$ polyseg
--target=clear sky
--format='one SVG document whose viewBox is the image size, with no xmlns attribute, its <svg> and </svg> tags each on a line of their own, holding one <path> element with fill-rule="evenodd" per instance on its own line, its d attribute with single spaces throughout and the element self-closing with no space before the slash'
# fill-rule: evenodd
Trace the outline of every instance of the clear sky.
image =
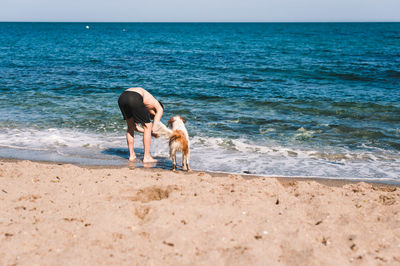
<svg viewBox="0 0 400 266">
<path fill-rule="evenodd" d="M 0 0 L 0 21 L 61 21 L 108 22 L 195 22 L 199 21 L 210 22 L 224 22 L 228 21 L 239 22 L 270 22 L 341 21 L 400 21 L 400 0 L 195 0 L 94 0 Z"/>
</svg>

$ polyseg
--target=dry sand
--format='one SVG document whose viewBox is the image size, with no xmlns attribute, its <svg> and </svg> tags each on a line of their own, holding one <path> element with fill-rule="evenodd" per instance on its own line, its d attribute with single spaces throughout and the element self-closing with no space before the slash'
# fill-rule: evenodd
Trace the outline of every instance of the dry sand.
<svg viewBox="0 0 400 266">
<path fill-rule="evenodd" d="M 361 183 L 335 182 L 331 184 L 309 180 L 292 180 L 272 178 L 257 178 L 249 179 L 236 175 L 213 175 L 201 172 L 185 173 L 154 169 L 106 168 L 94 168 L 23 161 L 13 161 L 1 160 L 0 168 L 0 265 L 243 265 L 348 265 L 352 264 L 373 265 L 400 265 L 400 187 Z"/>
</svg>

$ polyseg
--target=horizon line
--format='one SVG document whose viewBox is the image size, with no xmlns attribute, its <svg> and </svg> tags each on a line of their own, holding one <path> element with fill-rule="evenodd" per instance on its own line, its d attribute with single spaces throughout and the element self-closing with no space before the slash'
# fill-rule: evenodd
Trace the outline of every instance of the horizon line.
<svg viewBox="0 0 400 266">
<path fill-rule="evenodd" d="M 400 21 L 389 21 L 391 20 L 385 21 L 22 21 L 24 20 L 18 21 L 8 21 L 4 20 L 4 21 L 0 20 L 0 23 L 399 23 Z"/>
</svg>

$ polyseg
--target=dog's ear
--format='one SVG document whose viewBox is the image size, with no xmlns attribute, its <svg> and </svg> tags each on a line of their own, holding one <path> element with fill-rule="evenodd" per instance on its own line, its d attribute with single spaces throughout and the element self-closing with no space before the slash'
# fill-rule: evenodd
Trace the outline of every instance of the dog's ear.
<svg viewBox="0 0 400 266">
<path fill-rule="evenodd" d="M 179 115 L 179 116 L 184 123 L 186 123 L 186 121 L 183 117 Z"/>
<path fill-rule="evenodd" d="M 174 117 L 172 117 L 168 122 L 168 126 L 171 126 L 174 121 Z"/>
</svg>

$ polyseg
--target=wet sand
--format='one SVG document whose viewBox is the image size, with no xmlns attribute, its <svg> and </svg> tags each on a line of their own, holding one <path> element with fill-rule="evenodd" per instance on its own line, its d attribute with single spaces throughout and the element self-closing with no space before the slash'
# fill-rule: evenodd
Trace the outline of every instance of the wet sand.
<svg viewBox="0 0 400 266">
<path fill-rule="evenodd" d="M 400 190 L 398 186 L 329 180 L 309 180 L 281 178 L 250 178 L 238 175 L 197 172 L 188 173 L 156 169 L 137 169 L 126 167 L 83 167 L 67 164 L 57 164 L 2 159 L 0 165 L 0 265 L 223 265 L 346 265 L 355 264 L 378 265 L 382 264 L 400 265 Z"/>
</svg>

